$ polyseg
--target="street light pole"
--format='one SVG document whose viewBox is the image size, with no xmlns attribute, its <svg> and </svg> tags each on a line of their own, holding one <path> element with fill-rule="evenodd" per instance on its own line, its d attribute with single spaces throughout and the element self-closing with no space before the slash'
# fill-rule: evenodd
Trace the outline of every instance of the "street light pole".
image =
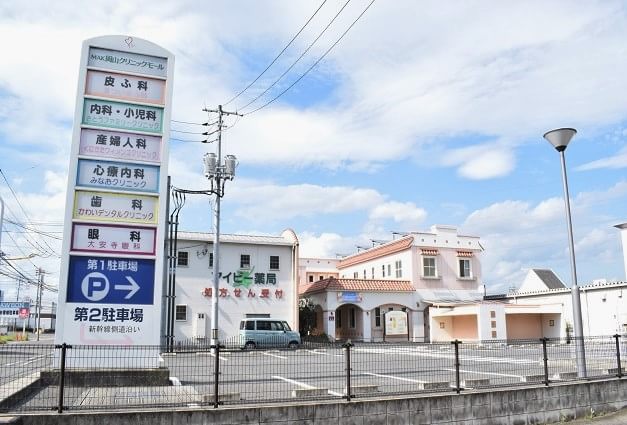
<svg viewBox="0 0 627 425">
<path fill-rule="evenodd" d="M 211 184 L 211 188 L 209 192 L 215 195 L 213 215 L 214 238 L 213 245 L 213 268 L 212 291 L 211 316 L 211 346 L 216 347 L 219 343 L 219 332 L 218 319 L 219 313 L 218 306 L 219 302 L 220 256 L 220 217 L 221 197 L 224 196 L 224 185 L 227 180 L 231 180 L 235 177 L 236 158 L 232 155 L 227 155 L 222 162 L 221 139 L 223 124 L 223 115 L 242 115 L 235 112 L 227 112 L 222 109 L 222 105 L 219 105 L 217 110 L 204 109 L 206 112 L 218 114 L 217 129 L 217 145 L 216 154 L 209 153 L 204 156 L 204 173 L 206 178 L 210 180 Z"/>
<path fill-rule="evenodd" d="M 579 378 L 586 378 L 587 376 L 583 330 L 580 292 L 577 280 L 576 266 L 573 233 L 567 176 L 565 158 L 565 150 L 572 137 L 576 134 L 576 130 L 571 128 L 559 128 L 561 129 L 552 130 L 544 134 L 544 138 L 552 144 L 559 153 L 560 157 L 565 203 L 570 258 L 571 280 L 571 295 L 573 307 L 573 315 L 575 338 L 577 370 Z"/>
</svg>

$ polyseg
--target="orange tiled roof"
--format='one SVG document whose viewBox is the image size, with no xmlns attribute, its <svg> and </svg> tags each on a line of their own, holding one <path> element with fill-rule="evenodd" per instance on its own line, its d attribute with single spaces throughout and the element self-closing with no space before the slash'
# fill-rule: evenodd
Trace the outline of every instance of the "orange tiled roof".
<svg viewBox="0 0 627 425">
<path fill-rule="evenodd" d="M 410 281 L 388 280 L 366 279 L 338 279 L 331 277 L 330 278 L 299 286 L 299 294 L 303 295 L 320 292 L 329 291 L 345 291 L 368 292 L 412 292 L 416 290 Z"/>
<path fill-rule="evenodd" d="M 412 236 L 407 236 L 383 245 L 378 246 L 342 259 L 338 263 L 337 268 L 341 270 L 341 269 L 377 258 L 388 255 L 405 250 L 412 246 L 414 239 Z"/>
</svg>

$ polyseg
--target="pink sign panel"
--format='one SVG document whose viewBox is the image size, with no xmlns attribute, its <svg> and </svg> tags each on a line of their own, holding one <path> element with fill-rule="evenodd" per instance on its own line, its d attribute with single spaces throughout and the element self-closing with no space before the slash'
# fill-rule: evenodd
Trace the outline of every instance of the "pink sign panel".
<svg viewBox="0 0 627 425">
<path fill-rule="evenodd" d="M 92 70 L 88 70 L 87 75 L 85 94 L 122 100 L 127 101 L 151 103 L 163 105 L 165 93 L 165 81 L 146 77 L 142 77 L 106 72 Z"/>
<path fill-rule="evenodd" d="M 76 251 L 95 252 L 140 255 L 154 255 L 155 251 L 156 228 L 152 228 L 136 226 L 124 226 L 104 224 L 92 224 L 74 223 L 72 231 L 72 241 L 71 250 Z"/>
<path fill-rule="evenodd" d="M 81 133 L 79 151 L 79 155 L 126 160 L 133 160 L 159 163 L 161 159 L 161 137 L 111 131 L 107 130 L 101 130 L 82 128 Z"/>
</svg>

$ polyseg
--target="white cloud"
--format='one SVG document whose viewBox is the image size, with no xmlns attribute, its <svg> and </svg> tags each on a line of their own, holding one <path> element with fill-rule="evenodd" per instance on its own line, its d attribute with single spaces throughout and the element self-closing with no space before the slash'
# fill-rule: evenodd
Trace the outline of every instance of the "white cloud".
<svg viewBox="0 0 627 425">
<path fill-rule="evenodd" d="M 354 250 L 354 244 L 352 244 L 350 239 L 342 236 L 336 233 L 322 233 L 318 235 L 308 232 L 303 232 L 298 235 L 299 239 L 299 255 L 302 257 L 325 258 L 335 258 L 336 254 L 345 254 Z"/>
<path fill-rule="evenodd" d="M 447 151 L 441 153 L 442 158 L 441 162 L 446 166 L 454 166 L 458 167 L 458 174 L 463 177 L 474 180 L 481 180 L 504 176 L 508 174 L 513 170 L 515 163 L 515 159 L 510 147 L 491 144 L 471 146 L 470 147 Z"/>
<path fill-rule="evenodd" d="M 580 171 L 584 171 L 602 169 L 612 169 L 627 168 L 627 147 L 624 147 L 616 154 L 612 156 L 592 161 L 576 167 L 576 170 Z"/>
<path fill-rule="evenodd" d="M 402 202 L 392 201 L 376 205 L 369 213 L 369 219 L 371 223 L 390 220 L 404 228 L 403 230 L 412 230 L 417 228 L 417 226 L 422 224 L 427 216 L 427 212 L 422 208 L 417 207 L 413 202 Z"/>
</svg>

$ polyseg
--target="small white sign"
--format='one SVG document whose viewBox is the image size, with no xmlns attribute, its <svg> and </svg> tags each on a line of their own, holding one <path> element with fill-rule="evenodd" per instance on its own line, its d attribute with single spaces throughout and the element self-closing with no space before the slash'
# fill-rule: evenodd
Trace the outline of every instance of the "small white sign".
<svg viewBox="0 0 627 425">
<path fill-rule="evenodd" d="M 408 335 L 407 317 L 407 313 L 402 311 L 390 311 L 385 314 L 385 336 L 396 335 Z"/>
<path fill-rule="evenodd" d="M 95 187 L 128 191 L 158 192 L 159 186 L 159 167 L 150 165 L 124 163 L 83 159 L 79 159 L 76 186 Z"/>
<path fill-rule="evenodd" d="M 75 196 L 73 215 L 73 219 L 122 223 L 149 224 L 156 224 L 158 216 L 158 197 L 135 194 L 134 195 L 128 194 L 101 192 L 77 190 Z"/>
<path fill-rule="evenodd" d="M 135 160 L 158 163 L 161 159 L 161 137 L 111 131 L 109 130 L 98 130 L 83 128 L 81 132 L 79 151 L 79 155 L 91 156 L 124 160 Z"/>
<path fill-rule="evenodd" d="M 89 70 L 87 73 L 87 77 L 85 94 L 89 95 L 119 99 L 125 101 L 163 104 L 165 93 L 165 81 L 146 77 L 133 76 L 101 71 Z"/>
<path fill-rule="evenodd" d="M 131 254 L 140 255 L 154 255 L 155 251 L 155 246 L 156 228 L 151 228 L 134 226 L 123 226 L 103 224 L 89 224 L 75 223 L 73 226 L 71 250 L 76 251 Z"/>
<path fill-rule="evenodd" d="M 115 50 L 111 50 L 94 47 L 90 47 L 87 66 L 92 67 L 103 68 L 112 70 L 129 72 L 155 76 L 164 77 L 167 75 L 167 59 L 165 58 Z M 134 43 L 131 37 L 129 43 Z"/>
</svg>

